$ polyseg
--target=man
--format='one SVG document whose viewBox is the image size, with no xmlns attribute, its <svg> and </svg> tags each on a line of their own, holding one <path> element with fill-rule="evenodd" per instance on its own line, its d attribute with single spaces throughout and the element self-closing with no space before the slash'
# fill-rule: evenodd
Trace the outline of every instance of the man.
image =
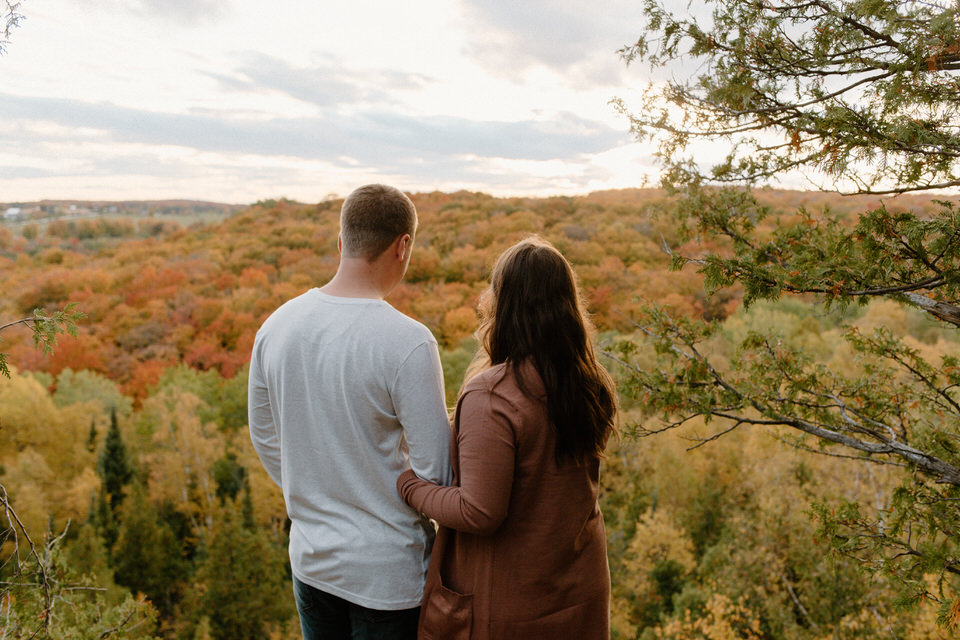
<svg viewBox="0 0 960 640">
<path fill-rule="evenodd" d="M 296 598 L 304 638 L 414 638 L 433 533 L 430 523 L 403 503 L 396 492 L 396 478 L 408 465 L 421 477 L 449 485 L 449 428 L 444 399 L 443 378 L 436 340 L 427 328 L 396 310 L 383 300 L 404 277 L 413 246 L 418 217 L 412 201 L 399 190 L 385 185 L 367 185 L 352 192 L 343 203 L 340 220 L 340 267 L 331 281 L 282 305 L 262 325 L 254 342 L 249 375 L 249 423 L 253 444 L 267 472 L 283 490 L 291 525 L 289 550 Z"/>
</svg>

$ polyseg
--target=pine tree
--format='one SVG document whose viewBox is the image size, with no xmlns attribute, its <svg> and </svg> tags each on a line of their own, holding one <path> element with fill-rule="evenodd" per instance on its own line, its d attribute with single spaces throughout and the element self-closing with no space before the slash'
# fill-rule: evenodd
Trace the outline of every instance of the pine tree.
<svg viewBox="0 0 960 640">
<path fill-rule="evenodd" d="M 88 451 L 92 453 L 96 451 L 97 430 L 96 429 L 95 419 L 91 418 L 90 428 L 86 445 Z"/>
<path fill-rule="evenodd" d="M 127 587 L 134 593 L 140 592 L 145 593 L 163 615 L 172 612 L 186 578 L 186 566 L 180 545 L 168 524 L 161 519 L 146 498 L 144 489 L 138 482 L 133 488 L 130 498 L 122 508 L 118 535 L 112 556 L 116 583 Z"/>
<path fill-rule="evenodd" d="M 103 487 L 95 494 L 91 496 L 91 501 L 90 512 L 88 518 L 88 522 L 95 528 L 99 535 L 103 538 L 108 557 L 109 557 L 118 534 L 116 519 L 113 510 L 110 506 L 106 491 Z"/>
<path fill-rule="evenodd" d="M 241 515 L 243 527 L 251 532 L 256 528 L 256 524 L 254 514 L 254 508 L 249 483 L 247 482 L 244 487 L 243 497 L 241 504 Z"/>
<path fill-rule="evenodd" d="M 109 497 L 110 506 L 115 511 L 119 508 L 124 496 L 124 487 L 133 479 L 133 469 L 126 450 L 119 427 L 115 408 L 111 408 L 111 423 L 105 439 L 103 448 L 99 457 L 97 469 L 103 483 L 104 488 Z"/>
<path fill-rule="evenodd" d="M 288 621 L 293 615 L 288 589 L 285 550 L 269 541 L 263 532 L 245 528 L 242 518 L 236 516 L 236 503 L 229 503 L 222 508 L 208 552 L 197 574 L 200 610 L 209 620 L 211 636 L 216 640 L 254 640 L 266 637 L 271 627 Z"/>
<path fill-rule="evenodd" d="M 238 494 L 247 484 L 247 471 L 237 460 L 237 454 L 233 451 L 227 451 L 223 458 L 216 460 L 213 466 L 213 476 L 216 483 L 216 494 L 220 499 L 221 505 L 227 500 L 234 500 Z"/>
</svg>

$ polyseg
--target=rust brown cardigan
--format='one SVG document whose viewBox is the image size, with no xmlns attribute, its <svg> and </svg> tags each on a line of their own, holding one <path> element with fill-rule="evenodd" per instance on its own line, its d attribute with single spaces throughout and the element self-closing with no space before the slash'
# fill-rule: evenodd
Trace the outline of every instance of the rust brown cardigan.
<svg viewBox="0 0 960 640">
<path fill-rule="evenodd" d="M 419 637 L 426 640 L 499 640 L 543 638 L 588 640 L 609 638 L 610 583 L 603 520 L 597 503 L 599 463 L 557 465 L 555 461 L 555 434 L 548 419 L 542 382 L 532 366 L 526 366 L 523 377 L 532 396 L 524 395 L 510 367 L 498 365 L 470 379 L 459 401 L 454 424 L 452 451 L 455 487 L 443 487 L 421 480 L 408 470 L 398 479 L 398 489 L 405 502 L 441 524 L 427 577 Z"/>
</svg>

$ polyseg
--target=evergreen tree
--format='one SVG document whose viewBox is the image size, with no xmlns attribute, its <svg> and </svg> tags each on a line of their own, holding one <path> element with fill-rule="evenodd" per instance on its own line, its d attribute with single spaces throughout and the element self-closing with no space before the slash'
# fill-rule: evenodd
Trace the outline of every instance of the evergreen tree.
<svg viewBox="0 0 960 640">
<path fill-rule="evenodd" d="M 270 542 L 263 532 L 245 528 L 242 519 L 236 516 L 236 503 L 228 503 L 220 512 L 213 538 L 197 575 L 200 611 L 207 619 L 212 637 L 216 640 L 256 640 L 268 636 L 271 628 L 289 621 L 294 613 L 289 595 L 285 549 Z"/>
<path fill-rule="evenodd" d="M 245 483 L 241 505 L 241 514 L 242 524 L 245 529 L 252 531 L 256 528 L 256 524 L 254 516 L 254 508 L 249 483 Z"/>
<path fill-rule="evenodd" d="M 223 457 L 215 461 L 212 471 L 217 486 L 216 493 L 222 505 L 227 500 L 234 500 L 240 491 L 247 486 L 247 471 L 237 460 L 235 451 L 227 451 Z"/>
<path fill-rule="evenodd" d="M 156 612 L 150 603 L 136 599 L 128 592 L 114 587 L 104 557 L 102 544 L 97 536 L 81 536 L 65 550 L 63 545 L 66 532 L 58 536 L 48 536 L 33 552 L 24 554 L 12 575 L 6 575 L 3 583 L 2 636 L 6 638 L 69 639 L 93 640 L 99 638 L 114 638 L 118 640 L 149 640 L 154 638 Z"/>
<path fill-rule="evenodd" d="M 88 451 L 92 453 L 96 451 L 97 430 L 96 429 L 95 419 L 91 418 L 90 428 L 86 445 Z"/>
<path fill-rule="evenodd" d="M 119 427 L 115 408 L 111 408 L 111 421 L 98 462 L 97 470 L 109 499 L 110 507 L 115 510 L 119 508 L 124 496 L 124 487 L 133 479 L 133 469 L 126 450 Z"/>
<path fill-rule="evenodd" d="M 117 604 L 130 595 L 128 590 L 117 586 L 114 579 L 114 573 L 110 565 L 110 556 L 105 539 L 93 523 L 89 522 L 79 527 L 74 538 L 69 540 L 62 551 L 66 564 L 75 575 L 83 576 L 106 592 L 107 597 Z"/>
<path fill-rule="evenodd" d="M 112 555 L 116 583 L 128 587 L 133 593 L 145 593 L 163 615 L 170 615 L 177 601 L 185 579 L 187 567 L 184 561 L 181 547 L 168 524 L 159 517 L 146 498 L 144 488 L 139 484 L 135 484 L 130 499 L 126 501 L 121 511 L 121 521 L 115 548 Z"/>
<path fill-rule="evenodd" d="M 103 539 L 105 548 L 108 556 L 109 557 L 118 534 L 116 520 L 113 510 L 110 506 L 106 491 L 102 486 L 100 490 L 91 496 L 91 503 L 88 521 Z"/>
</svg>

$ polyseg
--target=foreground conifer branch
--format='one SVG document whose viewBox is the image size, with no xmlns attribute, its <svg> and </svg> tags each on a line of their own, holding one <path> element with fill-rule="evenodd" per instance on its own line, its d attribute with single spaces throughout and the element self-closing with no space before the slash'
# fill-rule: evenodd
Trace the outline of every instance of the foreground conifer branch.
<svg viewBox="0 0 960 640">
<path fill-rule="evenodd" d="M 646 2 L 647 28 L 637 42 L 620 50 L 627 63 L 644 62 L 653 71 L 683 62 L 694 73 L 651 85 L 640 107 L 617 101 L 639 139 L 658 142 L 665 187 L 680 195 L 677 217 L 689 237 L 711 241 L 722 249 L 688 256 L 673 251 L 673 269 L 691 266 L 703 272 L 708 291 L 742 286 L 745 305 L 792 295 L 843 313 L 851 306 L 885 298 L 916 307 L 941 326 L 960 327 L 960 218 L 955 197 L 934 191 L 932 204 L 880 200 L 853 218 L 800 208 L 793 217 L 772 219 L 750 189 L 759 182 L 802 177 L 825 190 L 881 196 L 960 186 L 960 27 L 956 3 L 828 0 L 769 2 L 722 0 L 707 3 L 712 16 L 672 12 L 669 3 Z M 675 318 L 659 307 L 650 307 L 633 340 L 611 353 L 623 366 L 626 391 L 646 407 L 648 419 L 634 430 L 643 437 L 690 424 L 721 425 L 696 441 L 695 447 L 743 427 L 763 428 L 799 448 L 905 469 L 901 485 L 878 510 L 851 503 L 814 506 L 821 534 L 839 551 L 902 586 L 904 605 L 928 600 L 941 603 L 940 624 L 960 626 L 960 354 L 947 352 L 932 358 L 884 326 L 866 332 L 849 325 L 845 335 L 851 369 L 839 371 L 774 327 L 751 332 L 732 349 L 719 349 L 716 326 Z M 725 143 L 729 153 L 721 163 L 709 168 L 694 161 L 697 142 Z"/>
</svg>

